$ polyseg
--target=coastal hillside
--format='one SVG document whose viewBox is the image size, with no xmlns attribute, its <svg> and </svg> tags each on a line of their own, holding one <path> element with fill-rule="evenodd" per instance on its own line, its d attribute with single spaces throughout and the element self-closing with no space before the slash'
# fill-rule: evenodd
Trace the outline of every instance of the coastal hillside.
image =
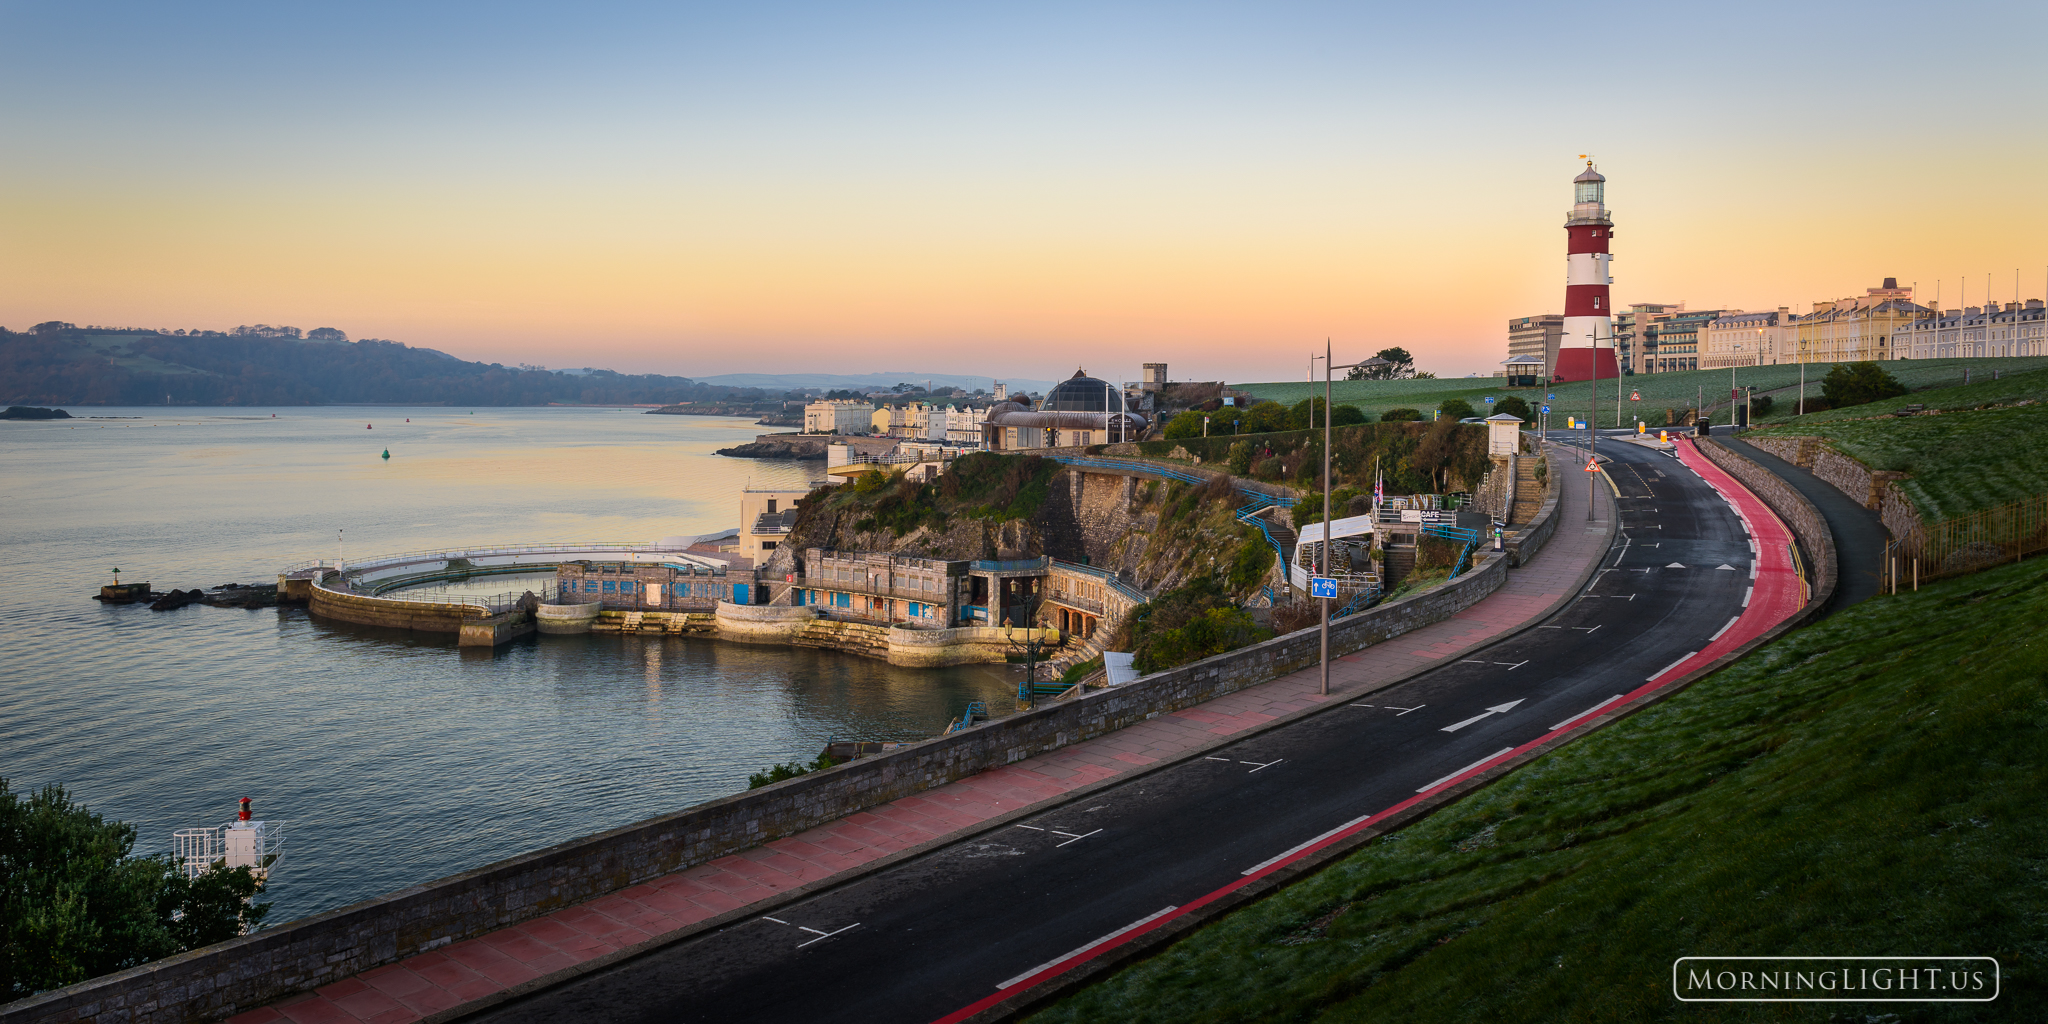
<svg viewBox="0 0 2048 1024">
<path fill-rule="evenodd" d="M 810 548 L 889 552 L 933 559 L 1025 559 L 1045 555 L 1106 570 L 1142 590 L 1158 594 L 1213 575 L 1232 598 L 1246 599 L 1257 592 L 1275 558 L 1270 543 L 1233 515 L 1242 500 L 1225 476 L 1201 487 L 1178 482 L 1142 481 L 1125 493 L 1124 477 L 1076 472 L 1039 456 L 978 453 L 962 457 L 949 472 L 930 483 L 875 473 L 840 487 L 816 491 L 802 501 L 788 540 L 767 565 L 770 574 L 796 572 L 798 559 Z"/>
<path fill-rule="evenodd" d="M 433 350 L 377 339 L 350 340 L 340 331 L 325 327 L 301 335 L 295 328 L 259 327 L 171 334 L 139 329 L 80 328 L 52 322 L 22 333 L 0 329 L 0 403 L 41 406 L 90 405 L 314 405 L 340 403 L 495 406 L 563 404 L 661 404 L 711 402 L 751 411 L 751 403 L 781 398 L 756 389 L 704 384 L 684 377 L 621 374 L 601 369 L 568 372 L 467 361 Z"/>
</svg>

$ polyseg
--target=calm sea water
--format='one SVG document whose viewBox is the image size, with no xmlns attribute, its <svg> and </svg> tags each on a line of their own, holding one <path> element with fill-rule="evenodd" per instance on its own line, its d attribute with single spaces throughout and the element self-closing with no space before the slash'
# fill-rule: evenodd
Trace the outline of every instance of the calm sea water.
<svg viewBox="0 0 2048 1024">
<path fill-rule="evenodd" d="M 73 409 L 74 414 L 123 418 L 0 424 L 0 771 L 17 790 L 58 782 L 96 811 L 138 826 L 140 853 L 168 851 L 171 831 L 229 820 L 240 796 L 288 826 L 288 851 L 270 891 L 278 923 L 744 789 L 747 775 L 775 762 L 813 758 L 828 737 L 909 738 L 934 735 L 971 699 L 998 700 L 1007 689 L 999 666 L 917 671 L 831 653 L 693 639 L 601 636 L 528 637 L 488 653 L 456 648 L 453 636 L 378 630 L 309 619 L 304 611 L 102 606 L 89 598 L 117 566 L 123 580 L 179 589 L 273 580 L 282 565 L 335 554 L 337 531 L 348 557 L 493 540 L 643 540 L 734 527 L 744 485 L 801 486 L 805 464 L 731 459 L 710 454 L 761 432 L 749 420 L 643 415 L 638 410 L 337 408 L 315 409 Z M 501 577 L 476 584 L 494 592 L 519 586 Z"/>
</svg>

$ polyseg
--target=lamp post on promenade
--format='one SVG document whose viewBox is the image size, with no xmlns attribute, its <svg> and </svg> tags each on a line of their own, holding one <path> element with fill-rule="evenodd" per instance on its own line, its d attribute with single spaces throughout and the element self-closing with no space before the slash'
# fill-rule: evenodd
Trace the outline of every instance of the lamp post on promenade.
<svg viewBox="0 0 2048 1024">
<path fill-rule="evenodd" d="M 1326 351 L 1320 358 L 1325 364 L 1325 416 L 1322 458 L 1322 490 L 1323 494 L 1322 541 L 1316 552 L 1315 564 L 1319 575 L 1328 575 L 1332 545 L 1330 521 L 1332 512 L 1331 493 L 1333 489 L 1331 477 L 1332 409 L 1332 373 L 1335 368 L 1353 368 L 1367 363 L 1332 366 L 1331 342 L 1326 337 Z M 1321 669 L 1319 695 L 1329 694 L 1329 646 L 1330 598 L 1326 596 L 1319 599 L 1321 610 L 1320 641 L 1320 661 Z M 1376 358 L 1365 362 L 1385 362 Z"/>
<path fill-rule="evenodd" d="M 1589 446 L 1589 466 L 1597 463 L 1597 375 L 1599 363 L 1596 357 L 1592 363 L 1592 378 L 1589 389 L 1591 405 L 1588 422 Z M 1595 519 L 1594 509 L 1597 495 L 1596 487 L 1597 481 L 1592 478 L 1597 474 L 1588 472 L 1589 495 L 1586 519 L 1590 522 Z M 1597 354 L 1597 331 L 1588 334 L 1592 349 Z"/>
</svg>

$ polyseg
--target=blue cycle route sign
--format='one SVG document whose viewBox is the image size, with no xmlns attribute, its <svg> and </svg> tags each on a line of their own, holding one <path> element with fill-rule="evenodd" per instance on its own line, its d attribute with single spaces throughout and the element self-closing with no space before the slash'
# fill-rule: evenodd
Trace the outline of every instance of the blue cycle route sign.
<svg viewBox="0 0 2048 1024">
<path fill-rule="evenodd" d="M 1554 393 L 1546 394 L 1546 400 L 1550 401 L 1554 401 L 1555 397 Z"/>
<path fill-rule="evenodd" d="M 1315 598 L 1338 598 L 1338 582 L 1335 578 L 1321 577 L 1311 577 L 1310 582 L 1311 596 Z"/>
<path fill-rule="evenodd" d="M 1486 404 L 1494 404 L 1496 399 L 1492 396 L 1486 396 L 1485 399 Z"/>
</svg>

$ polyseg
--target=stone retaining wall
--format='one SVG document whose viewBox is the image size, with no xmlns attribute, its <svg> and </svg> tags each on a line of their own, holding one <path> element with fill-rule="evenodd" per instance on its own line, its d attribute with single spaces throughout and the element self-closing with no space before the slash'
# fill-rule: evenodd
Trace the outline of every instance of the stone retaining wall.
<svg viewBox="0 0 2048 1024">
<path fill-rule="evenodd" d="M 1516 567 L 1527 564 L 1540 550 L 1557 529 L 1560 494 L 1558 467 L 1548 451 L 1541 456 L 1546 460 L 1546 495 L 1536 515 L 1528 525 L 1503 541 L 1511 564 Z"/>
<path fill-rule="evenodd" d="M 1808 571 L 1810 594 L 1823 600 L 1834 591 L 1839 572 L 1839 558 L 1831 532 L 1824 518 L 1814 505 L 1787 482 L 1754 461 L 1709 438 L 1696 440 L 1698 450 L 1762 500 L 1789 526 L 1802 550 Z"/>
<path fill-rule="evenodd" d="M 149 1024 L 183 1024 L 222 1018 L 416 954 L 499 929 L 875 806 L 1261 683 L 1317 663 L 1318 631 L 1304 630 L 1233 652 L 893 751 L 512 858 L 487 866 L 0 1007 L 0 1024 L 50 1024 L 91 1019 Z M 1506 555 L 1487 551 L 1472 571 L 1437 587 L 1332 623 L 1332 656 L 1348 653 L 1460 612 L 1498 588 L 1506 575 Z"/>
<path fill-rule="evenodd" d="M 429 632 L 459 633 L 465 621 L 485 618 L 483 609 L 466 605 L 408 601 L 362 595 L 342 594 L 312 586 L 309 591 L 308 612 L 314 616 L 365 625 Z"/>
<path fill-rule="evenodd" d="M 1746 442 L 1796 465 L 1810 468 L 1814 474 L 1866 508 L 1876 511 L 1892 538 L 1897 539 L 1920 535 L 1924 528 L 1924 520 L 1898 483 L 1907 475 L 1894 471 L 1873 471 L 1855 459 L 1829 448 L 1820 437 L 1743 437 Z"/>
</svg>

